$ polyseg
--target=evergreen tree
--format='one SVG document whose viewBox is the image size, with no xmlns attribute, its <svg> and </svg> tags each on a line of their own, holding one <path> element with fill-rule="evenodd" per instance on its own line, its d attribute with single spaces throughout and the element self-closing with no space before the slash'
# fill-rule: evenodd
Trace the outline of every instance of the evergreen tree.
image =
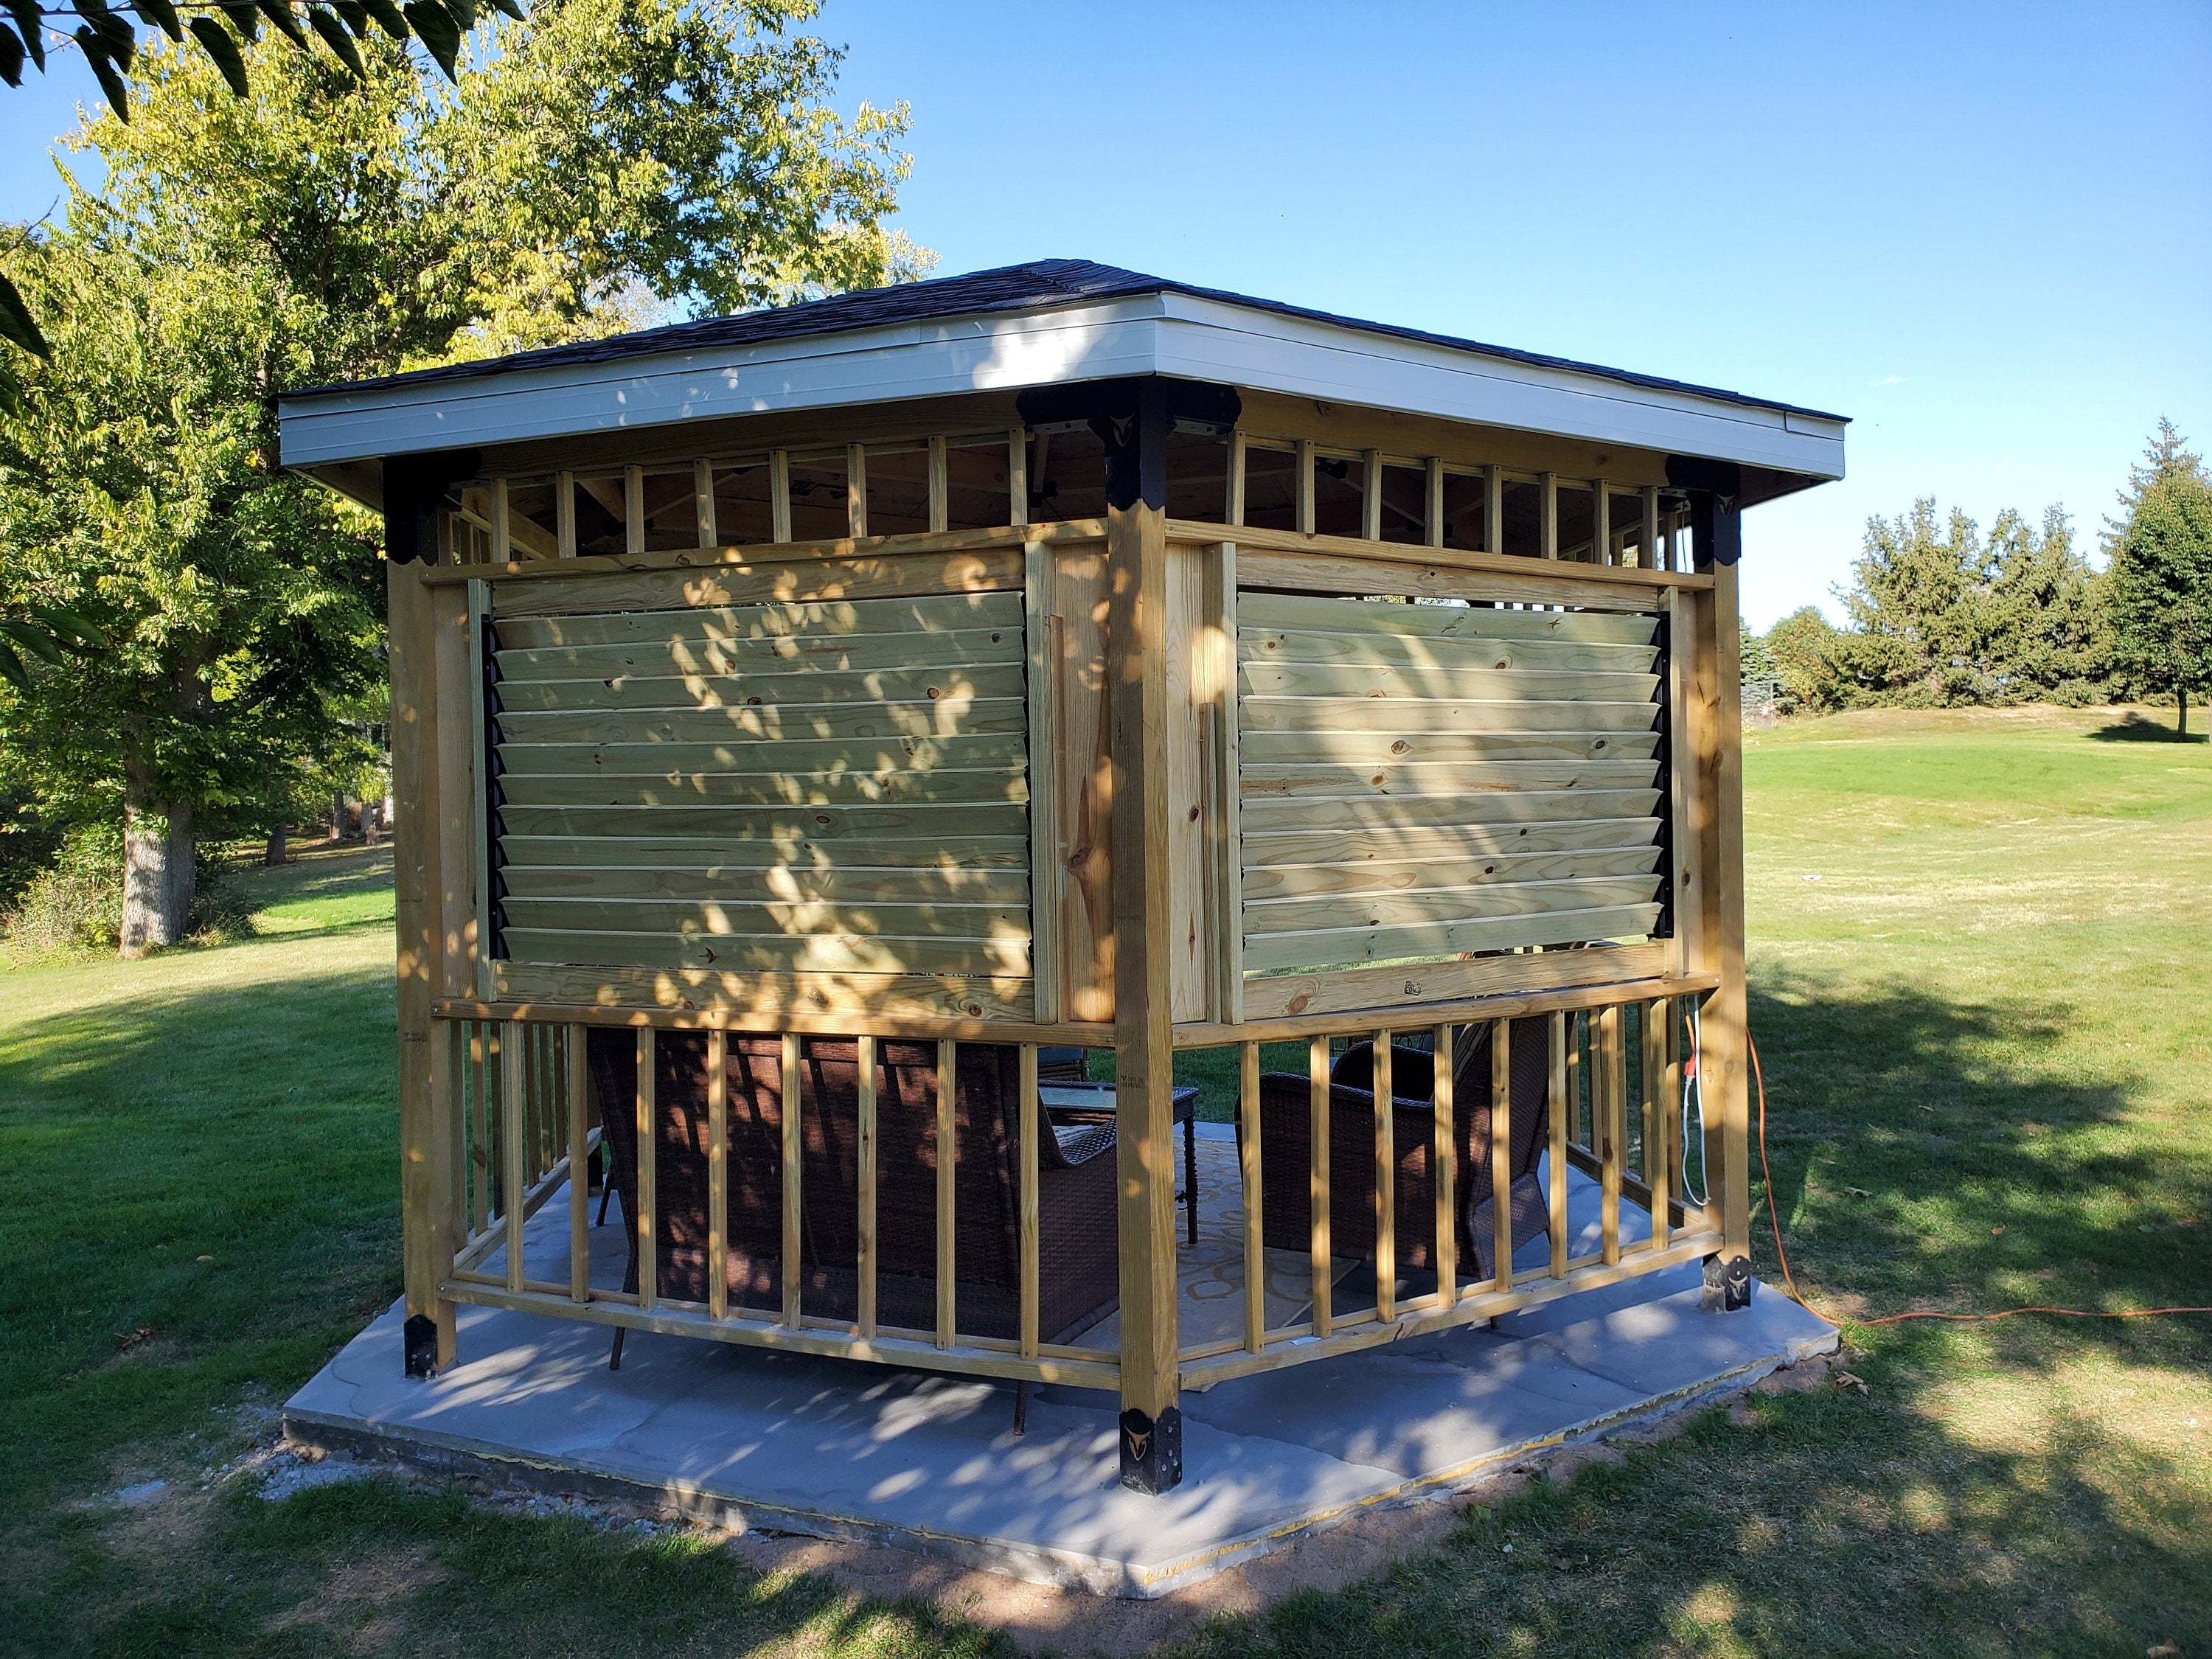
<svg viewBox="0 0 2212 1659">
<path fill-rule="evenodd" d="M 2171 423 L 2163 420 L 2142 465 L 2132 469 L 2130 489 L 2121 495 L 2125 516 L 2117 523 L 2106 584 L 2116 659 L 2147 690 L 2173 692 L 2178 701 L 2178 732 L 2186 738 L 2189 694 L 2212 694 L 2212 484 L 2199 457 L 2186 451 Z"/>
</svg>

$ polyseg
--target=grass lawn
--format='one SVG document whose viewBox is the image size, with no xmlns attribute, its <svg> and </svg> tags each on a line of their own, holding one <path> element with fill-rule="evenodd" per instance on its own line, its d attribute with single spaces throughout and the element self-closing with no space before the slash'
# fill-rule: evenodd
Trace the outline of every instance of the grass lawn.
<svg viewBox="0 0 2212 1659">
<path fill-rule="evenodd" d="M 352 853 L 260 873 L 260 937 L 131 964 L 81 960 L 0 974 L 0 1653 L 58 1654 L 988 1652 L 1000 1639 L 915 1607 L 850 1606 L 818 1580 L 761 1577 L 706 1540 L 592 1530 L 378 1482 L 341 1483 L 270 1505 L 222 1469 L 266 1436 L 270 1410 L 398 1287 L 387 857 Z M 1747 757 L 1753 1027 L 1768 1079 L 1772 1192 L 1798 1285 L 1831 1313 L 1863 1320 L 1904 1310 L 2212 1304 L 2212 749 L 2146 740 L 2106 710 L 1844 716 L 1752 735 Z M 2212 1656 L 2212 1317 L 2087 1322 L 2033 1316 L 1990 1324 L 1853 1324 L 1848 1364 L 1869 1390 L 1777 1395 L 1468 1519 L 1445 1546 L 1366 1584 L 1209 1629 L 1191 1645 L 1209 1655 L 1936 1653 Z M 1764 1203 L 1755 1216 L 1759 1272 L 1776 1277 Z M 112 1495 L 155 1479 L 170 1486 L 142 1508 Z"/>
</svg>

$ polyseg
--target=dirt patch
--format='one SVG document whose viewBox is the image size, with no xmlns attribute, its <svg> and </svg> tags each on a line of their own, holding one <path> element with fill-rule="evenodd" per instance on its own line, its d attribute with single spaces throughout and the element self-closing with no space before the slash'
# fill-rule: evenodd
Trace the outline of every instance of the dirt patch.
<svg viewBox="0 0 2212 1659">
<path fill-rule="evenodd" d="M 404 1609 L 410 1599 L 445 1582 L 447 1571 L 427 1548 L 393 1551 L 343 1565 L 324 1577 L 309 1597 L 265 1620 L 263 1627 L 271 1634 L 313 1630 L 340 1639 L 346 1652 L 368 1653 L 396 1650 L 405 1633 Z"/>
</svg>

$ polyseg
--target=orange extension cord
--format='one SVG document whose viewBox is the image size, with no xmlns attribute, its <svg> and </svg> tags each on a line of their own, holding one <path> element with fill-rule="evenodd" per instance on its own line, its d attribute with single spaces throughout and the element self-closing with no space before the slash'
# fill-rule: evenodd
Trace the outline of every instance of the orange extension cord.
<svg viewBox="0 0 2212 1659">
<path fill-rule="evenodd" d="M 1959 1322 L 1980 1322 L 2005 1319 L 2029 1313 L 2095 1319 L 2130 1319 L 2166 1316 L 2212 1313 L 2212 1307 L 2189 1306 L 2114 1311 L 2037 1306 L 2014 1308 L 1997 1312 L 1970 1314 L 1917 1310 L 1851 1322 L 1866 1327 L 1919 1320 Z M 1772 1194 L 1772 1181 L 1766 1148 L 1766 1097 L 1757 1048 L 1746 1031 L 1759 1094 L 1759 1139 L 1763 1176 L 1766 1188 L 1766 1204 L 1778 1256 L 1788 1295 L 1809 1310 L 1827 1318 L 1795 1286 L 1784 1247 Z M 1844 1321 L 1831 1317 L 1830 1323 L 1841 1324 Z"/>
</svg>

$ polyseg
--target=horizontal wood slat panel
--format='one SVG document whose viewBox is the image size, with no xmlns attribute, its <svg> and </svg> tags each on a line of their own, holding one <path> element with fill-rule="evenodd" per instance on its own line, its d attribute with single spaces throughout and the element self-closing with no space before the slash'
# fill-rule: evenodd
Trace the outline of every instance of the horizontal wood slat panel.
<svg viewBox="0 0 2212 1659">
<path fill-rule="evenodd" d="M 667 641 L 500 650 L 495 655 L 502 684 L 522 681 L 607 678 L 631 674 L 651 678 L 767 674 L 807 671 L 837 672 L 909 666 L 924 652 L 934 670 L 1018 661 L 1023 654 L 1023 633 L 1018 627 L 942 631 L 924 635 L 894 634 L 781 636 L 735 640 L 681 638 Z M 1621 647 L 1530 647 L 1527 650 L 1599 650 Z"/>
<path fill-rule="evenodd" d="M 1553 563 L 1522 573 L 1459 569 L 1445 566 L 1249 550 L 1238 541 L 1237 573 L 1240 591 L 1247 588 L 1356 596 L 1393 595 L 1408 598 L 1571 607 L 1595 612 L 1642 613 L 1651 608 L 1654 591 L 1614 586 L 1564 574 L 1578 567 Z"/>
<path fill-rule="evenodd" d="M 587 647 L 697 638 L 723 640 L 817 635 L 902 635 L 920 631 L 1022 626 L 1022 603 L 1018 593 L 993 592 L 856 605 L 848 603 L 698 608 L 678 611 L 632 611 L 553 617 L 509 617 L 499 624 L 501 641 L 506 647 L 526 649 L 558 646 Z"/>
<path fill-rule="evenodd" d="M 1244 797 L 1239 811 L 1247 835 L 1281 830 L 1397 829 L 1516 823 L 1540 823 L 1560 819 L 1587 819 L 1607 817 L 1650 817 L 1660 797 L 1656 789 L 1626 790 L 1492 791 L 1439 799 Z"/>
<path fill-rule="evenodd" d="M 684 1009 L 739 1009 L 768 1020 L 781 1014 L 845 1013 L 889 1018 L 1030 1019 L 1034 1011 L 1031 981 L 1014 975 L 969 977 L 860 973 L 755 974 L 703 969 L 546 966 L 507 962 L 492 964 L 493 988 L 499 1000 L 595 1007 L 617 1006 Z"/>
<path fill-rule="evenodd" d="M 741 807 L 775 807 L 872 804 L 1026 802 L 1027 778 L 1022 774 L 994 769 L 899 772 L 874 775 L 848 772 L 794 775 L 697 773 L 656 778 L 595 775 L 575 777 L 514 775 L 500 779 L 503 804 L 519 806 L 680 806 L 696 803 Z"/>
<path fill-rule="evenodd" d="M 824 832 L 821 839 L 797 830 L 733 841 L 726 812 L 711 829 L 696 835 L 586 835 L 509 833 L 501 838 L 505 872 L 540 864 L 571 866 L 614 866 L 663 868 L 712 866 L 816 872 L 906 869 L 952 872 L 977 868 L 1027 870 L 1027 836 L 956 833 L 951 830 L 892 834 Z"/>
<path fill-rule="evenodd" d="M 684 968 L 748 973 L 769 972 L 933 974 L 967 977 L 1027 976 L 1030 971 L 1028 950 L 1024 942 L 975 942 L 939 939 L 817 935 L 799 938 L 542 929 L 509 927 L 503 933 L 508 961 L 558 965 Z"/>
<path fill-rule="evenodd" d="M 1453 858 L 1425 862 L 1395 860 L 1246 867 L 1241 889 L 1248 907 L 1275 900 L 1328 896 L 1443 891 L 1480 885 L 1646 874 L 1656 871 L 1660 850 L 1644 845 L 1607 848 L 1491 855 L 1486 859 Z"/>
<path fill-rule="evenodd" d="M 1239 629 L 1239 651 L 1253 660 L 1392 667 L 1483 668 L 1496 671 L 1536 669 L 1636 673 L 1650 672 L 1657 655 L 1656 646 L 1598 643 L 1565 640 L 1498 638 L 1470 633 L 1463 636 L 1395 638 L 1367 632 Z M 1486 617 L 1517 613 L 1484 611 L 1467 614 Z M 1425 606 L 1391 607 L 1416 612 Z"/>
<path fill-rule="evenodd" d="M 1548 951 L 1386 967 L 1351 968 L 1319 975 L 1290 974 L 1251 979 L 1244 988 L 1248 1020 L 1337 1012 L 1395 1002 L 1428 1003 L 1522 991 L 1612 984 L 1659 975 L 1670 965 L 1669 946 L 1661 944 L 1638 944 L 1586 950 Z"/>
<path fill-rule="evenodd" d="M 1647 904 L 1366 928 L 1328 929 L 1248 937 L 1243 957 L 1249 972 L 1382 962 L 1472 951 L 1506 950 L 1525 945 L 1573 943 L 1645 935 L 1656 920 L 1660 906 Z"/>
<path fill-rule="evenodd" d="M 501 873 L 509 901 L 534 898 L 631 898 L 726 901 L 743 903 L 804 902 L 909 904 L 958 903 L 1020 907 L 1025 920 L 1030 884 L 1025 868 L 936 867 L 823 868 L 806 864 L 680 863 L 655 866 L 537 865 L 509 861 Z M 1587 860 L 1622 854 L 1586 854 L 1552 855 Z"/>
<path fill-rule="evenodd" d="M 942 556 L 918 555 L 659 570 L 644 570 L 491 583 L 495 618 L 700 608 L 747 604 L 816 604 L 1000 590 L 1020 591 L 1024 574 L 1024 555 L 1018 545 L 1009 549 Z"/>
<path fill-rule="evenodd" d="M 1468 792 L 1602 790 L 1633 789 L 1650 785 L 1656 777 L 1656 760 L 1507 760 L 1428 764 L 1395 763 L 1372 767 L 1332 766 L 1322 763 L 1243 765 L 1240 774 L 1240 798 L 1246 802 L 1270 797 L 1325 798 L 1377 796 L 1398 799 L 1458 799 Z"/>
<path fill-rule="evenodd" d="M 1656 688 L 1656 676 L 1643 673 L 1517 669 L 1503 670 L 1257 661 L 1247 659 L 1240 662 L 1240 690 L 1251 695 L 1331 697 L 1472 698 L 1578 702 L 1636 702 L 1650 700 Z"/>
<path fill-rule="evenodd" d="M 1659 645 L 1650 597 L 1593 580 L 1588 595 L 1551 586 L 1540 609 L 1393 602 L 1260 591 L 1239 599 L 1238 790 L 1244 968 L 1248 976 L 1290 970 L 1331 971 L 1416 958 L 1645 935 L 1659 915 Z M 1366 559 L 1360 586 L 1335 591 L 1375 594 L 1372 573 L 1411 568 Z M 1328 562 L 1295 556 L 1279 562 L 1304 579 Z M 1270 568 L 1246 570 L 1240 549 L 1240 585 L 1267 586 Z M 1400 593 L 1446 591 L 1427 569 Z M 1407 995 L 1378 977 L 1368 991 L 1389 1002 Z M 1555 580 L 1548 571 L 1528 577 L 1538 587 Z"/>
<path fill-rule="evenodd" d="M 1490 884 L 1480 886 L 1350 896 L 1309 896 L 1246 902 L 1244 912 L 1248 938 L 1290 933 L 1460 922 L 1470 917 L 1520 916 L 1560 911 L 1593 911 L 1651 902 L 1660 878 L 1654 873 Z"/>
<path fill-rule="evenodd" d="M 1324 762 L 1359 768 L 1406 764 L 1462 764 L 1510 760 L 1619 760 L 1656 757 L 1659 737 L 1656 732 L 1430 732 L 1413 733 L 1310 731 L 1256 731 L 1240 733 L 1240 758 L 1262 765 Z"/>
<path fill-rule="evenodd" d="M 1480 857 L 1490 854 L 1625 848 L 1655 849 L 1657 818 L 1626 816 L 1618 817 L 1402 828 L 1370 828 L 1353 831 L 1293 830 L 1246 836 L 1243 858 L 1248 873 L 1273 866 L 1324 865 L 1358 867 L 1363 864 L 1385 865 L 1412 860 Z"/>
<path fill-rule="evenodd" d="M 760 742 L 584 744 L 511 741 L 498 745 L 502 777 L 521 775 L 667 777 L 696 772 L 769 775 L 848 771 L 870 777 L 902 771 L 968 770 L 1025 768 L 1027 745 L 1018 732 L 965 735 L 948 738 L 793 739 Z"/>
<path fill-rule="evenodd" d="M 770 674 L 665 676 L 623 675 L 600 678 L 501 682 L 496 690 L 502 712 L 510 709 L 653 708 L 688 709 L 764 704 L 789 705 L 931 702 L 1017 696 L 1025 689 L 1022 665 L 1015 663 L 950 669 L 888 669 L 839 673 L 797 672 Z"/>
<path fill-rule="evenodd" d="M 501 731 L 514 741 L 600 744 L 672 744 L 732 741 L 826 741 L 840 738 L 942 738 L 990 733 L 1024 734 L 1027 706 L 1021 696 L 952 696 L 909 701 L 805 705 L 743 705 L 626 711 L 597 708 L 539 711 L 506 708 L 500 716 Z"/>
<path fill-rule="evenodd" d="M 507 835 L 646 837 L 677 836 L 705 838 L 726 848 L 756 841 L 775 842 L 802 837 L 872 842 L 879 837 L 1012 836 L 1026 831 L 1026 811 L 1019 803 L 776 808 L 736 814 L 724 805 L 504 805 L 501 810 L 501 827 Z"/>
<path fill-rule="evenodd" d="M 1654 730 L 1657 709 L 1649 700 L 1617 702 L 1508 698 L 1451 700 L 1363 695 L 1335 697 L 1245 695 L 1239 701 L 1239 732 L 1641 732 Z"/>
<path fill-rule="evenodd" d="M 788 977 L 835 1004 L 822 987 L 841 976 L 895 988 L 920 975 L 985 984 L 1030 975 L 1025 637 L 1020 593 L 806 604 L 523 617 L 503 625 L 533 643 L 499 653 L 496 796 L 501 886 L 497 935 L 507 961 L 557 970 Z M 966 731 L 962 718 L 978 704 L 1006 715 L 1000 731 Z"/>
<path fill-rule="evenodd" d="M 1312 630 L 1429 639 L 1480 638 L 1578 641 L 1620 645 L 1652 645 L 1656 636 L 1656 618 L 1645 615 L 1435 605 L 1377 604 L 1347 605 L 1342 599 L 1258 592 L 1239 600 L 1239 628 Z"/>
<path fill-rule="evenodd" d="M 847 903 L 811 901 L 750 902 L 687 897 L 522 897 L 511 895 L 502 902 L 509 928 L 565 932 L 668 933 L 712 938 L 758 936 L 797 939 L 823 935 L 1026 942 L 1030 931 L 1027 907 L 983 904 Z"/>
</svg>

